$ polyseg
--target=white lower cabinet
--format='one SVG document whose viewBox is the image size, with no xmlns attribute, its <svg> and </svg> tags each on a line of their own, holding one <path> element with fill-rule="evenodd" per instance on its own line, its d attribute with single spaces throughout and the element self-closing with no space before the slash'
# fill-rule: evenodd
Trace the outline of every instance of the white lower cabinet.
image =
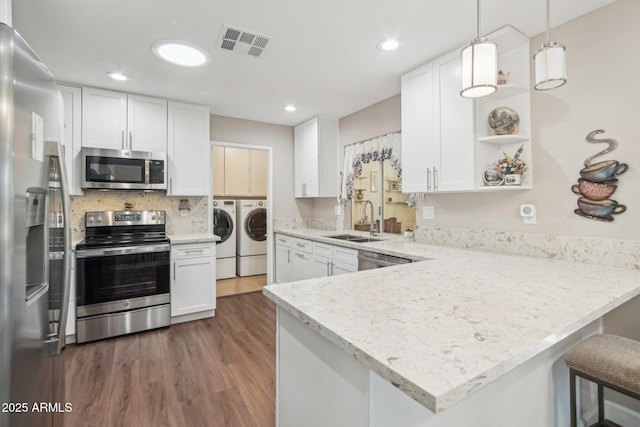
<svg viewBox="0 0 640 427">
<path fill-rule="evenodd" d="M 314 262 L 314 277 L 321 277 L 341 274 L 358 271 L 358 250 L 317 242 L 313 242 Z"/>
<path fill-rule="evenodd" d="M 276 264 L 275 283 L 281 283 L 340 274 L 358 271 L 357 250 L 349 248 L 292 237 L 276 233 Z"/>
<path fill-rule="evenodd" d="M 283 283 L 287 282 L 307 279 L 315 277 L 313 274 L 314 268 L 313 263 L 312 242 L 308 240 L 291 237 L 280 234 L 276 234 L 276 283 Z"/>
<path fill-rule="evenodd" d="M 171 253 L 171 324 L 208 317 L 215 315 L 216 301 L 215 260 L 215 242 L 201 243 L 172 244 Z"/>
</svg>

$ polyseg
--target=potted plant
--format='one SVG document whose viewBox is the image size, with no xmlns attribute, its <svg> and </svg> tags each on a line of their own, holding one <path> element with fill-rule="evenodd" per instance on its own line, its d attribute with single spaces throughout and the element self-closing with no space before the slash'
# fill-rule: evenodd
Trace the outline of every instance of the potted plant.
<svg viewBox="0 0 640 427">
<path fill-rule="evenodd" d="M 522 175 L 527 169 L 526 163 L 520 157 L 523 151 L 523 145 L 521 145 L 512 158 L 503 152 L 503 156 L 494 164 L 498 169 L 502 171 L 504 178 L 504 185 L 520 185 L 522 181 Z"/>
</svg>

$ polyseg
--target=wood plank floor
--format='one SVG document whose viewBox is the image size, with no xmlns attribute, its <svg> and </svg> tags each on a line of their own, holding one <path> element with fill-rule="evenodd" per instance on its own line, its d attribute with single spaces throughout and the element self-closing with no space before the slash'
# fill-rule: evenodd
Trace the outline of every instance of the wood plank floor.
<svg viewBox="0 0 640 427">
<path fill-rule="evenodd" d="M 261 291 L 263 287 L 267 284 L 267 275 L 258 275 L 254 276 L 249 276 L 243 277 L 237 276 L 233 278 L 216 280 L 216 291 L 217 297 L 220 297 L 258 291 Z"/>
<path fill-rule="evenodd" d="M 268 427 L 275 426 L 275 305 L 259 292 L 218 299 L 215 318 L 184 323 L 162 329 L 80 345 L 70 345 L 63 352 L 66 365 L 66 402 L 72 403 L 73 411 L 65 415 L 64 425 L 68 427 L 111 426 Z"/>
</svg>

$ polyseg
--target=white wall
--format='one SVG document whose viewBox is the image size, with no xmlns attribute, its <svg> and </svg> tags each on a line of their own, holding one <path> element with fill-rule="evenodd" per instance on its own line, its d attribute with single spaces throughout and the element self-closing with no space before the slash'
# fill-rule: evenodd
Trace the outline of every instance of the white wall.
<svg viewBox="0 0 640 427">
<path fill-rule="evenodd" d="M 638 33 L 637 24 L 640 19 L 640 2 L 633 0 L 619 0 L 613 4 L 569 22 L 551 31 L 551 39 L 567 46 L 567 84 L 555 90 L 532 93 L 532 132 L 534 172 L 533 190 L 523 192 L 437 195 L 428 198 L 426 204 L 435 206 L 435 221 L 423 221 L 418 208 L 418 224 L 422 226 L 455 227 L 621 239 L 640 239 L 640 141 L 640 121 L 637 117 L 640 86 L 637 82 L 640 71 L 640 37 L 631 36 Z M 573 213 L 577 198 L 569 189 L 576 181 L 585 159 L 605 148 L 607 144 L 588 144 L 584 137 L 594 129 L 606 129 L 605 137 L 616 138 L 620 144 L 615 151 L 597 160 L 613 159 L 628 163 L 629 171 L 619 177 L 619 186 L 612 198 L 627 206 L 627 212 L 616 216 L 612 223 L 600 222 L 580 217 Z M 517 210 L 521 203 L 534 203 L 537 207 L 537 225 L 523 225 Z M 531 41 L 532 54 L 544 41 L 542 34 Z"/>
<path fill-rule="evenodd" d="M 339 120 L 339 136 L 338 155 L 340 159 L 338 162 L 338 170 L 342 169 L 342 161 L 344 154 L 344 146 L 369 139 L 392 132 L 395 132 L 401 129 L 400 110 L 400 94 L 381 101 L 353 114 L 344 117 Z M 315 199 L 313 205 L 313 216 L 317 218 L 335 218 L 333 209 L 336 204 L 336 198 L 328 199 Z M 346 215 L 345 221 L 346 227 L 350 228 L 348 215 Z"/>
<path fill-rule="evenodd" d="M 289 126 L 276 125 L 215 115 L 211 115 L 210 126 L 210 140 L 220 142 L 227 142 L 250 145 L 267 146 L 273 148 L 273 218 L 297 218 L 310 217 L 313 203 L 312 199 L 295 199 L 293 179 L 294 175 L 293 162 L 293 128 Z"/>
</svg>

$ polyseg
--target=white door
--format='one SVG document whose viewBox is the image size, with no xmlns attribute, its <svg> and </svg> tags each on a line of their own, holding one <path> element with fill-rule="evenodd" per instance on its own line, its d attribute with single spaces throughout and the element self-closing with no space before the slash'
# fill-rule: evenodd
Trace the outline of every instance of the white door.
<svg viewBox="0 0 640 427">
<path fill-rule="evenodd" d="M 432 64 L 430 63 L 402 77 L 401 84 L 402 168 L 403 179 L 402 188 L 403 192 L 425 192 L 433 190 L 433 172 L 434 160 L 433 156 L 434 134 L 434 108 L 433 71 Z"/>
<path fill-rule="evenodd" d="M 275 275 L 275 283 L 283 283 L 292 281 L 292 277 L 291 254 L 292 250 L 286 246 L 277 244 L 275 247 L 276 248 Z"/>
<path fill-rule="evenodd" d="M 454 191 L 473 190 L 475 186 L 474 120 L 474 107 L 473 100 L 459 96 L 460 88 L 462 62 L 460 56 L 456 51 L 436 62 L 434 66 L 437 70 L 439 83 L 436 89 L 436 98 L 440 101 L 435 103 L 436 131 L 435 158 L 434 191 Z"/>
<path fill-rule="evenodd" d="M 208 196 L 210 185 L 210 161 L 209 122 L 209 109 L 205 107 L 174 102 L 168 102 L 168 163 L 169 181 L 167 196 Z"/>
<path fill-rule="evenodd" d="M 171 315 L 176 316 L 214 309 L 216 305 L 216 300 L 214 264 L 216 262 L 210 257 L 204 257 L 200 258 L 176 260 L 172 263 L 174 268 L 171 295 Z"/>
<path fill-rule="evenodd" d="M 82 91 L 82 146 L 87 147 L 122 150 L 126 149 L 126 139 L 125 139 L 127 119 L 127 94 L 99 89 L 84 87 Z"/>
<path fill-rule="evenodd" d="M 153 98 L 134 95 L 128 95 L 128 106 L 127 111 L 128 117 L 127 124 L 128 132 L 127 136 L 129 149 L 136 151 L 144 151 L 158 153 L 167 153 L 167 101 L 162 99 Z"/>
</svg>

